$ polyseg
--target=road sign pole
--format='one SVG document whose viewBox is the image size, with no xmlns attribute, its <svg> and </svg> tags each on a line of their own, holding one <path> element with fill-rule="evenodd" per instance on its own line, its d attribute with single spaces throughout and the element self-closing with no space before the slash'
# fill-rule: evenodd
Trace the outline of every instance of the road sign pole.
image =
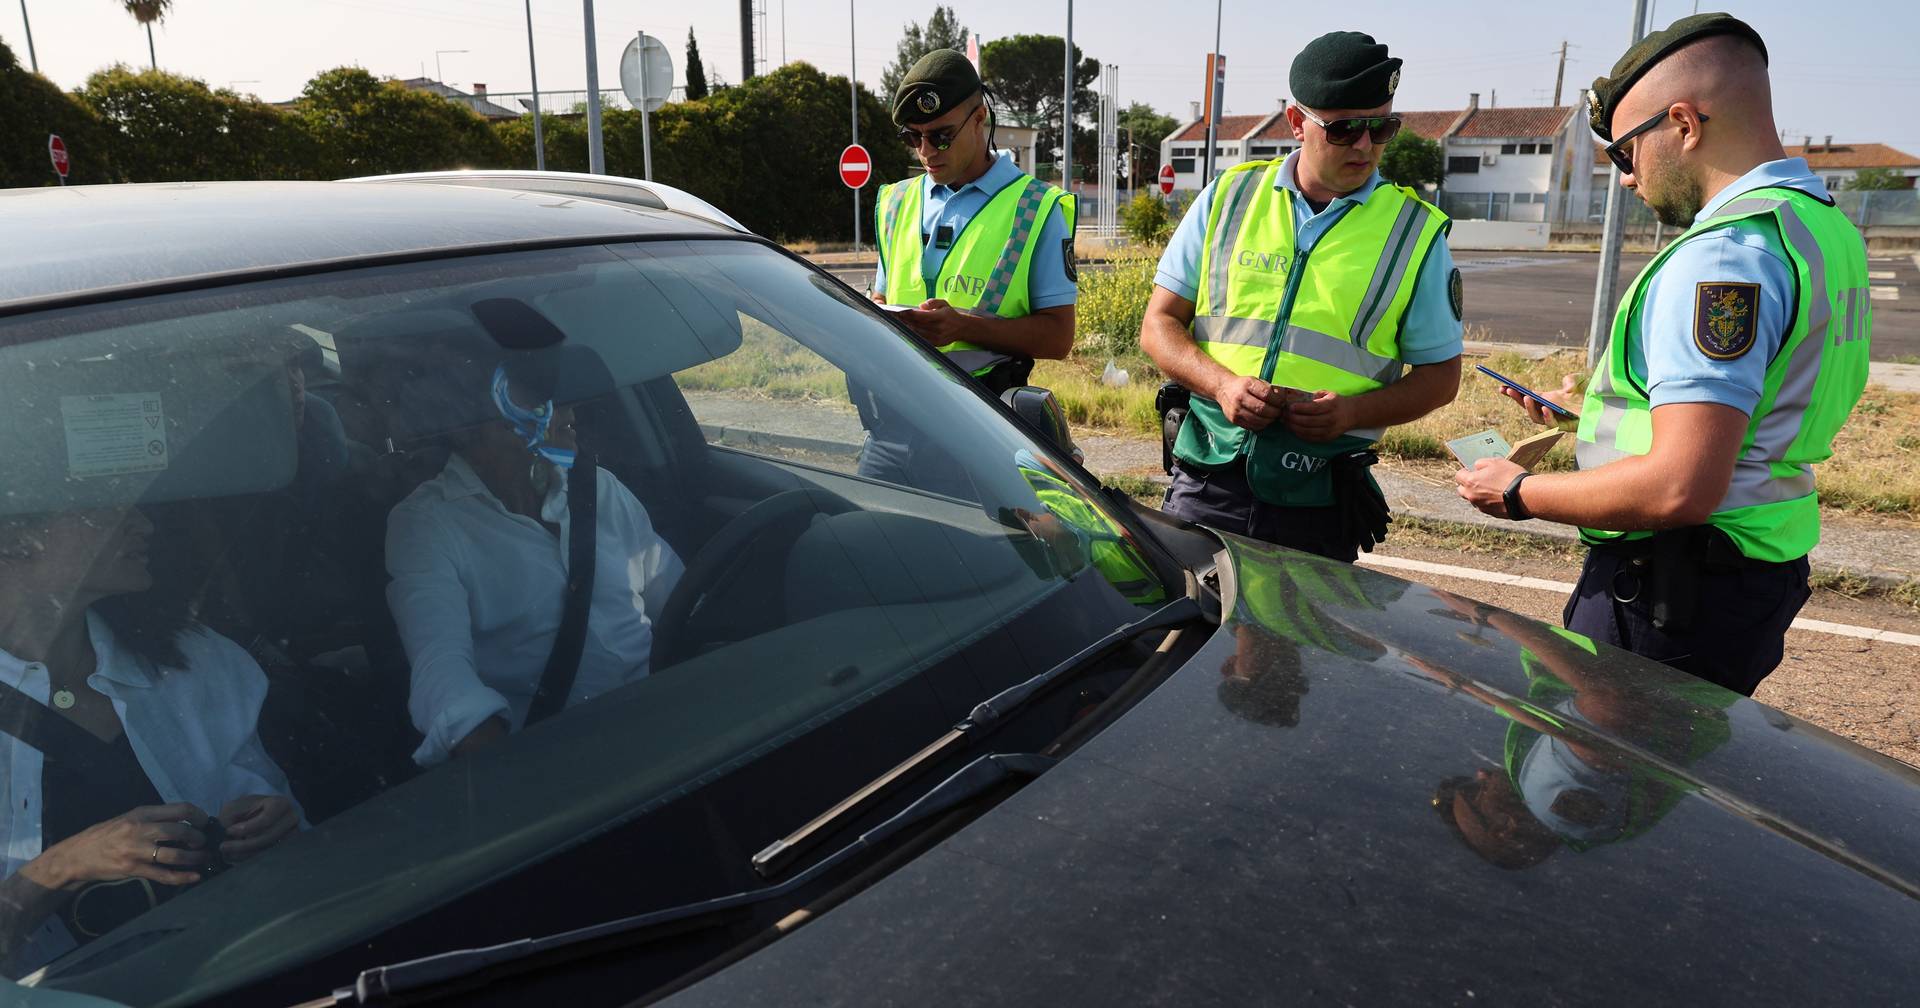
<svg viewBox="0 0 1920 1008">
<path fill-rule="evenodd" d="M 849 0 L 850 44 L 850 111 L 851 145 L 859 146 L 858 123 L 857 67 L 857 52 L 855 45 L 857 26 L 854 0 Z M 853 187 L 853 254 L 857 259 L 861 246 L 861 207 L 860 188 Z"/>
<path fill-rule="evenodd" d="M 588 135 L 589 173 L 606 174 L 602 130 L 601 105 L 598 84 L 593 0 L 583 0 L 585 26 Z"/>
<path fill-rule="evenodd" d="M 1589 367 L 1595 366 L 1608 338 L 1616 299 L 1625 210 L 1621 173 L 1616 166 L 1610 166 L 1601 249 L 1596 275 L 1595 292 L 1587 343 Z M 1647 6 L 1647 0 L 1635 0 L 1630 45 L 1638 42 L 1644 34 Z"/>
<path fill-rule="evenodd" d="M 640 106 L 643 130 L 643 178 L 652 181 L 650 114 L 648 110 L 649 101 L 642 101 Z M 639 52 L 640 76 L 643 82 L 649 80 L 647 72 L 648 48 L 643 42 Z M 639 35 L 643 41 L 646 35 L 642 31 Z"/>
</svg>

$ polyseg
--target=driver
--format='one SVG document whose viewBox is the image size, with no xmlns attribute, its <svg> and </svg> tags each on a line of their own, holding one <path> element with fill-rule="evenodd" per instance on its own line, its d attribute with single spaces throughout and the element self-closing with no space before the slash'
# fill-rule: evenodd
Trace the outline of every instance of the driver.
<svg viewBox="0 0 1920 1008">
<path fill-rule="evenodd" d="M 426 767 L 497 740 L 524 725 L 562 621 L 571 528 L 566 475 L 574 463 L 576 446 L 572 409 L 539 397 L 529 381 L 515 384 L 504 361 L 490 371 L 470 372 L 459 395 L 480 398 L 492 420 L 451 433 L 452 451 L 442 471 L 392 509 L 386 527 L 387 598 L 411 666 L 410 715 L 425 738 L 413 756 Z M 655 531 L 641 503 L 610 472 L 597 473 L 594 580 L 584 642 L 566 707 L 648 675 L 654 622 L 684 570 L 681 559 Z"/>
</svg>

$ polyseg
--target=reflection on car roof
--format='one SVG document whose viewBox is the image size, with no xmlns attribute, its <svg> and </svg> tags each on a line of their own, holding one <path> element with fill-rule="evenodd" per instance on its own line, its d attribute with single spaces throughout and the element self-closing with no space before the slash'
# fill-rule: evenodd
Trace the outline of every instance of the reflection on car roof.
<svg viewBox="0 0 1920 1008">
<path fill-rule="evenodd" d="M 539 242 L 629 238 L 674 234 L 737 236 L 737 232 L 698 216 L 669 210 L 549 194 L 461 185 L 412 184 L 397 186 L 333 182 L 212 182 L 0 190 L 0 215 L 15 240 L 0 245 L 0 311 L 32 302 L 203 277 L 371 257 Z"/>
</svg>

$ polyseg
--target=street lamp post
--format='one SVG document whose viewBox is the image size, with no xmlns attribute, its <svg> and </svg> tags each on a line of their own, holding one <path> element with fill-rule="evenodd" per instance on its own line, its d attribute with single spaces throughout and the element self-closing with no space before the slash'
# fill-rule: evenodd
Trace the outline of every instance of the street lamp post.
<svg viewBox="0 0 1920 1008">
<path fill-rule="evenodd" d="M 37 74 L 39 71 L 27 9 L 26 0 L 20 0 L 21 12 L 30 59 L 30 65 L 33 72 Z"/>
<path fill-rule="evenodd" d="M 531 0 L 525 0 L 532 99 L 532 109 L 536 163 L 536 170 L 545 171 L 544 145 L 537 79 L 537 66 L 535 56 L 531 10 Z"/>
<path fill-rule="evenodd" d="M 436 62 L 436 81 L 443 84 L 445 83 L 443 73 L 441 67 L 441 56 L 444 54 L 464 54 L 470 52 L 467 50 L 438 50 L 435 52 Z"/>
</svg>

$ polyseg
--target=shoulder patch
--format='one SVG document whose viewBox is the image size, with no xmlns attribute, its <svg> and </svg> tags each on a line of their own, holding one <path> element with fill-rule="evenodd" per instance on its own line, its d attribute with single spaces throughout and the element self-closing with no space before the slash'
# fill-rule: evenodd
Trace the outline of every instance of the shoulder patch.
<svg viewBox="0 0 1920 1008">
<path fill-rule="evenodd" d="M 1451 271 L 1448 283 L 1449 304 L 1456 321 L 1461 321 L 1463 317 L 1464 301 L 1464 292 L 1461 272 L 1457 267 Z"/>
<path fill-rule="evenodd" d="M 1751 349 L 1756 340 L 1759 283 L 1702 282 L 1696 284 L 1693 329 L 1693 339 L 1698 349 L 1710 359 L 1724 361 L 1740 359 Z"/>
<path fill-rule="evenodd" d="M 1069 281 L 1077 284 L 1077 266 L 1075 259 L 1074 239 L 1072 237 L 1062 238 L 1062 256 L 1064 273 Z"/>
</svg>

